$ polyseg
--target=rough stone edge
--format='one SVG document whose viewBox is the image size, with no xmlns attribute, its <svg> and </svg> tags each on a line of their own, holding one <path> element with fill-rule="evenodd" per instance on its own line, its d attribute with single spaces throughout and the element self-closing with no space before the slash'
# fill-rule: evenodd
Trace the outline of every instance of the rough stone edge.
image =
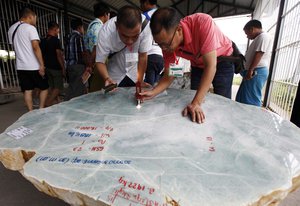
<svg viewBox="0 0 300 206">
<path fill-rule="evenodd" d="M 32 177 L 25 176 L 23 170 L 19 172 L 29 181 L 40 191 L 46 193 L 47 195 L 61 199 L 67 203 L 73 206 L 89 206 L 93 205 L 98 206 L 110 206 L 106 204 L 81 193 L 54 187 L 43 181 L 42 182 Z"/>
<path fill-rule="evenodd" d="M 26 151 L 18 149 L 1 149 L 0 152 L 0 160 L 4 166 L 8 169 L 15 171 L 17 171 L 22 170 L 25 163 L 32 158 L 35 154 L 35 152 L 33 151 Z"/>
<path fill-rule="evenodd" d="M 289 189 L 285 190 L 278 190 L 273 192 L 268 195 L 263 196 L 256 202 L 248 206 L 278 206 L 282 200 L 286 198 L 288 195 L 289 194 L 295 191 L 299 188 L 300 188 L 300 175 L 298 176 L 293 178 L 292 181 L 292 185 Z"/>
<path fill-rule="evenodd" d="M 24 175 L 23 168 L 24 164 L 32 158 L 36 153 L 32 151 L 19 150 L 15 149 L 2 149 L 0 152 L 0 160 L 6 168 L 14 171 L 18 171 L 39 190 L 53 197 L 56 197 L 72 205 L 77 206 L 88 206 L 92 205 L 103 206 L 109 206 L 106 204 L 98 201 L 80 193 L 54 187 L 43 181 L 41 182 L 32 177 L 28 177 Z M 248 206 L 276 206 L 291 193 L 300 188 L 300 175 L 293 178 L 292 181 L 292 187 L 286 190 L 278 190 L 271 193 L 267 195 L 261 197 L 258 201 Z"/>
</svg>

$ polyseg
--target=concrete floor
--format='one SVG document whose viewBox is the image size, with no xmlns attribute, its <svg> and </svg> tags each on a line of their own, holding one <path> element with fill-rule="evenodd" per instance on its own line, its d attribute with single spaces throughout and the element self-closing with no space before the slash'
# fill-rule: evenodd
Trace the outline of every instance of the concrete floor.
<svg viewBox="0 0 300 206">
<path fill-rule="evenodd" d="M 69 205 L 56 198 L 53 198 L 39 191 L 28 181 L 18 172 L 6 169 L 0 162 L 0 206 L 66 206 Z M 23 100 L 23 94 L 16 94 L 14 101 L 4 104 L 0 104 L 0 133 L 4 132 L 5 129 L 12 124 L 22 115 L 27 112 L 27 110 Z"/>
<path fill-rule="evenodd" d="M 0 206 L 64 206 L 69 205 L 56 198 L 53 198 L 39 191 L 28 181 L 18 172 L 16 172 L 6 169 L 0 162 Z M 22 115 L 27 112 L 25 107 L 22 94 L 15 94 L 15 100 L 9 103 L 4 104 L 0 104 L 0 133 L 4 132 L 7 127 L 13 123 Z M 279 206 L 300 206 L 300 188 L 295 192 L 290 194 Z M 238 88 L 237 86 L 233 86 L 233 99 Z"/>
</svg>

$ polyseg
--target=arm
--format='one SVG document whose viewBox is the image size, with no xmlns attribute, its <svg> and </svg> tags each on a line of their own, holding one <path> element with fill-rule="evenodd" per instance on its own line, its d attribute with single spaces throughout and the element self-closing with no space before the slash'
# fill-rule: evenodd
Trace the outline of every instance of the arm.
<svg viewBox="0 0 300 206">
<path fill-rule="evenodd" d="M 87 67 L 93 68 L 95 63 L 96 53 L 96 46 L 94 46 L 92 52 L 91 52 L 87 50 L 84 52 L 85 58 L 87 60 L 85 60 Z"/>
<path fill-rule="evenodd" d="M 39 40 L 32 40 L 31 42 L 34 53 L 38 61 L 40 66 L 39 69 L 39 73 L 42 77 L 43 76 L 45 75 L 45 71 L 43 59 L 41 51 L 39 44 Z"/>
<path fill-rule="evenodd" d="M 96 55 L 96 46 L 94 46 L 91 54 L 91 61 L 90 61 L 92 65 L 92 67 L 95 63 Z"/>
<path fill-rule="evenodd" d="M 210 87 L 216 72 L 216 63 L 217 65 L 216 59 L 217 59 L 216 55 L 216 51 L 215 50 L 213 51 L 208 53 L 204 55 L 203 56 L 203 60 L 204 66 L 203 75 L 202 75 L 199 87 L 193 100 L 192 99 L 192 104 L 197 105 L 201 105 L 206 94 Z"/>
<path fill-rule="evenodd" d="M 264 52 L 259 51 L 255 53 L 253 60 L 248 70 L 247 74 L 245 78 L 246 80 L 250 80 L 253 76 L 254 69 L 256 68 L 262 57 L 264 53 Z"/>
<path fill-rule="evenodd" d="M 61 49 L 56 49 L 56 56 L 60 66 L 62 70 L 63 75 L 65 75 L 65 66 L 64 62 L 63 53 Z"/>
<path fill-rule="evenodd" d="M 99 72 L 100 76 L 104 79 L 105 82 L 105 86 L 107 86 L 107 85 L 115 83 L 109 76 L 107 69 L 107 67 L 105 63 L 100 62 L 96 62 L 96 67 Z"/>
<path fill-rule="evenodd" d="M 137 80 L 139 82 L 143 82 L 144 80 L 144 75 L 146 71 L 147 67 L 147 52 L 143 52 L 145 53 L 139 53 L 138 60 L 138 66 L 137 71 L 138 69 L 137 73 L 138 71 Z"/>
<path fill-rule="evenodd" d="M 173 81 L 175 78 L 176 77 L 169 76 L 169 68 L 165 68 L 164 75 L 159 81 L 158 83 L 153 90 L 147 91 L 140 93 L 141 97 L 142 95 L 143 100 L 147 100 L 152 98 L 156 96 L 157 95 L 162 92 L 169 87 L 169 86 Z"/>
<path fill-rule="evenodd" d="M 183 116 L 187 116 L 189 113 L 192 121 L 195 122 L 199 123 L 203 123 L 205 119 L 205 116 L 203 111 L 201 107 L 201 105 L 204 99 L 205 95 L 209 89 L 210 86 L 213 80 L 214 76 L 216 72 L 216 67 L 217 61 L 216 53 L 215 49 L 214 51 L 208 53 L 204 55 L 203 56 L 204 69 L 203 74 L 201 78 L 199 88 L 198 88 L 193 100 L 192 101 L 183 111 Z"/>
<path fill-rule="evenodd" d="M 89 61 L 90 67 L 94 67 L 96 56 L 96 51 L 97 43 L 99 32 L 102 26 L 102 24 L 93 22 L 88 31 L 87 30 L 87 34 L 90 33 L 91 37 L 88 38 L 88 40 L 92 42 L 94 46 L 93 47 L 91 52 L 89 52 L 90 57 Z"/>
</svg>

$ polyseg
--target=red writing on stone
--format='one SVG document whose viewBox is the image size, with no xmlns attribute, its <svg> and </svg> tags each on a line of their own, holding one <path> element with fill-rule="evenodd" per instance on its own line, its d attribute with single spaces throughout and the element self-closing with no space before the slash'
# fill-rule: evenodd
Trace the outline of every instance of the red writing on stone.
<svg viewBox="0 0 300 206">
<path fill-rule="evenodd" d="M 100 139 L 99 138 L 98 142 L 103 145 L 104 144 L 106 143 L 106 140 Z"/>
<path fill-rule="evenodd" d="M 106 138 L 110 138 L 111 136 L 110 132 L 113 131 L 113 127 L 109 126 L 105 126 L 107 127 L 101 127 L 102 129 L 102 134 L 100 131 L 100 135 L 93 135 L 88 133 L 74 132 L 70 132 L 67 134 L 71 136 L 71 137 L 75 136 L 82 137 L 88 137 L 92 136 L 92 137 L 96 136 L 100 139 L 96 140 L 91 140 L 91 142 L 99 143 L 90 148 L 86 148 L 85 144 L 86 142 L 87 141 L 83 141 L 81 144 L 81 146 L 75 147 L 74 146 L 73 151 L 78 152 L 82 151 L 83 149 L 92 151 L 97 152 L 103 151 L 104 149 L 104 145 L 106 144 L 107 140 Z M 98 128 L 99 127 L 87 126 L 78 126 L 74 128 L 80 130 L 97 130 Z M 106 130 L 103 130 L 104 129 Z"/>
<path fill-rule="evenodd" d="M 212 141 L 214 139 L 211 137 L 207 137 L 207 141 Z"/>
<path fill-rule="evenodd" d="M 144 197 L 140 194 L 132 194 L 128 192 L 125 191 L 125 188 L 121 188 L 115 191 L 112 195 L 108 196 L 108 200 L 112 203 L 115 203 L 117 197 L 119 197 L 121 198 L 140 205 L 149 206 L 167 206 L 167 203 L 160 203 L 154 200 L 152 200 L 146 197 Z"/>
<path fill-rule="evenodd" d="M 210 152 L 215 152 L 215 148 L 212 146 L 210 146 L 209 149 Z"/>
<path fill-rule="evenodd" d="M 75 147 L 74 146 L 73 151 L 77 152 L 82 151 L 82 147 Z"/>
<path fill-rule="evenodd" d="M 127 187 L 135 190 L 144 191 L 146 187 L 145 186 L 138 183 L 132 182 L 127 181 L 129 180 L 124 179 L 124 176 L 123 176 L 119 178 L 119 183 L 123 185 L 125 187 Z M 155 189 L 153 188 L 147 188 L 149 193 L 149 194 L 153 194 L 155 191 Z"/>
<path fill-rule="evenodd" d="M 84 130 L 96 130 L 97 128 L 98 127 L 90 126 L 79 126 L 75 127 L 75 129 Z"/>
<path fill-rule="evenodd" d="M 113 131 L 113 127 L 109 126 L 106 126 L 105 129 L 109 131 Z"/>
<path fill-rule="evenodd" d="M 213 145 L 213 137 L 209 137 L 211 136 L 207 137 L 206 136 L 206 140 L 210 142 L 211 142 L 209 147 L 209 151 L 211 152 L 215 152 L 215 147 Z"/>
<path fill-rule="evenodd" d="M 102 133 L 100 136 L 100 138 L 110 137 L 110 134 L 106 133 Z"/>
<path fill-rule="evenodd" d="M 92 147 L 91 150 L 92 151 L 103 151 L 104 147 L 100 146 L 96 147 Z"/>
</svg>

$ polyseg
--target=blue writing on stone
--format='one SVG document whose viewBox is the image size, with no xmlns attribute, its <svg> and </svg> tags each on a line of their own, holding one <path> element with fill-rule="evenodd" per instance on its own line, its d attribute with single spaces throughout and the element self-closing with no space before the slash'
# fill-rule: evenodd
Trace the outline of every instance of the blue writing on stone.
<svg viewBox="0 0 300 206">
<path fill-rule="evenodd" d="M 131 160 L 106 160 L 88 159 L 82 159 L 78 157 L 73 157 L 72 159 L 68 157 L 58 157 L 42 156 L 38 156 L 35 161 L 38 162 L 46 162 L 44 161 L 51 162 L 56 162 L 66 164 L 64 163 L 79 164 L 85 164 L 98 165 L 102 164 L 107 165 L 122 165 L 131 164 Z"/>
</svg>

